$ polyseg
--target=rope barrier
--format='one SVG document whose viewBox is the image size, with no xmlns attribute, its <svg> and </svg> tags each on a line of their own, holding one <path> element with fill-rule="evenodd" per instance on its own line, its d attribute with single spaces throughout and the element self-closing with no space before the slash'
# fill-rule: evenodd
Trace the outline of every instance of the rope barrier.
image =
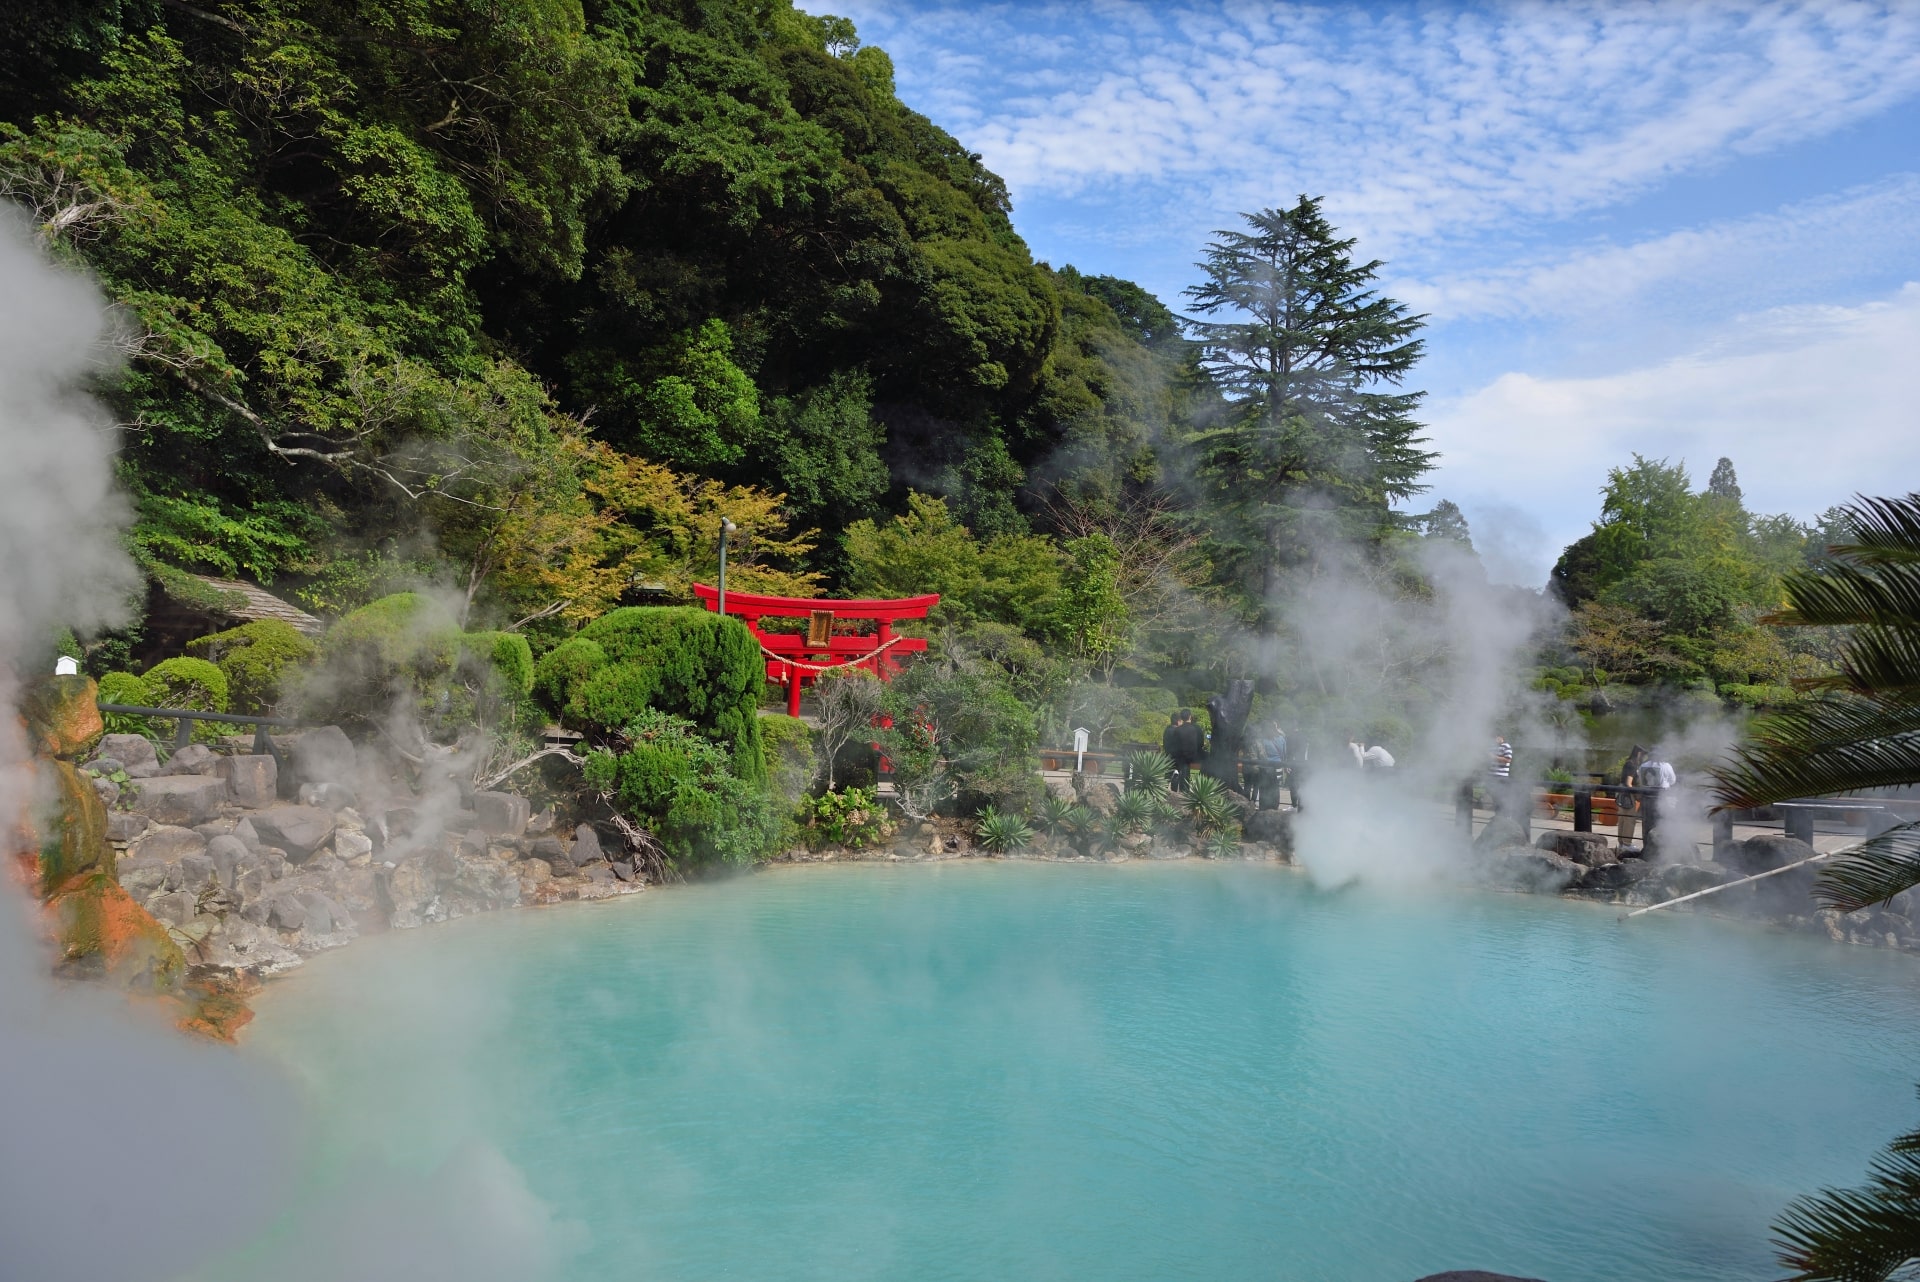
<svg viewBox="0 0 1920 1282">
<path fill-rule="evenodd" d="M 836 663 L 816 664 L 771 651 L 762 642 L 759 647 L 766 658 L 817 674 L 822 672 L 869 662 L 876 659 L 893 646 L 909 638 L 903 635 L 894 637 L 866 654 Z"/>
</svg>

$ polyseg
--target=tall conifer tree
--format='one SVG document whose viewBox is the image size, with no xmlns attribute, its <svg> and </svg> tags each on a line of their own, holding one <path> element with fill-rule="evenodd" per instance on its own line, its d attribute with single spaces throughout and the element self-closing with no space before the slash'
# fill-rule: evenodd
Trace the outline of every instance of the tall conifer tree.
<svg viewBox="0 0 1920 1282">
<path fill-rule="evenodd" d="M 1309 562 L 1325 539 L 1375 537 L 1393 524 L 1390 503 L 1417 494 L 1434 458 L 1412 416 L 1423 394 L 1397 390 L 1424 349 L 1416 334 L 1425 319 L 1372 289 L 1380 261 L 1354 262 L 1354 239 L 1340 239 L 1314 199 L 1303 195 L 1294 207 L 1243 215 L 1248 231 L 1219 231 L 1199 264 L 1207 279 L 1186 291 L 1201 319 L 1188 322 L 1203 346 L 1203 361 L 1231 402 L 1229 417 L 1193 438 L 1217 563 L 1234 585 L 1254 599 L 1255 615 L 1270 625 L 1272 600 L 1288 567 Z"/>
</svg>

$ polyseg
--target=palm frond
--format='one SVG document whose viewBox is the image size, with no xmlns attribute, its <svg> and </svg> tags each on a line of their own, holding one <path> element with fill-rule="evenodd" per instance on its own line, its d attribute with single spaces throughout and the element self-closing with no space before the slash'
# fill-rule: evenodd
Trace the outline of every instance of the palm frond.
<svg viewBox="0 0 1920 1282">
<path fill-rule="evenodd" d="M 1829 1189 L 1795 1201 L 1775 1223 L 1775 1240 L 1781 1263 L 1796 1271 L 1788 1282 L 1886 1282 L 1920 1256 L 1920 1130 L 1899 1137 L 1871 1163 L 1867 1185 L 1856 1189 Z"/>
<path fill-rule="evenodd" d="M 1817 571 L 1795 571 L 1782 581 L 1790 604 L 1775 616 L 1778 622 L 1800 625 L 1910 624 L 1920 617 L 1920 565 L 1905 565 L 1864 567 L 1844 562 L 1831 562 Z"/>
<path fill-rule="evenodd" d="M 1752 724 L 1747 742 L 1734 749 L 1728 761 L 1716 769 L 1716 795 L 1723 806 L 1754 807 L 1785 800 L 1920 782 L 1920 709 L 1900 700 L 1886 701 L 1833 694 L 1771 713 Z"/>
<path fill-rule="evenodd" d="M 1813 894 L 1823 906 L 1849 912 L 1883 902 L 1920 883 L 1920 820 L 1893 827 L 1836 855 L 1819 871 Z"/>
<path fill-rule="evenodd" d="M 1850 539 L 1829 549 L 1833 554 L 1859 563 L 1887 565 L 1920 563 L 1920 491 L 1900 497 L 1859 498 L 1845 509 Z"/>
</svg>

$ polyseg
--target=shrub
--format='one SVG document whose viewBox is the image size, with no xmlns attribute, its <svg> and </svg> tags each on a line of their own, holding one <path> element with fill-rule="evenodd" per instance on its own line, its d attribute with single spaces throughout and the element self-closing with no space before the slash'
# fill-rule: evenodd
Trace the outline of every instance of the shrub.
<svg viewBox="0 0 1920 1282">
<path fill-rule="evenodd" d="M 1143 832 L 1156 817 L 1157 808 L 1154 799 L 1142 792 L 1128 791 L 1119 797 L 1109 818 L 1111 829 L 1115 835 L 1131 835 Z"/>
<path fill-rule="evenodd" d="M 1197 775 L 1190 783 L 1185 803 L 1187 816 L 1192 820 L 1196 832 L 1205 835 L 1237 832 L 1238 812 L 1226 786 L 1218 780 L 1206 775 Z"/>
<path fill-rule="evenodd" d="M 128 706 L 148 706 L 146 686 L 141 677 L 127 672 L 109 672 L 99 679 L 97 687 L 97 701 L 101 704 L 116 704 Z M 107 733 L 134 733 L 154 738 L 159 734 L 147 718 L 130 714 L 103 713 L 103 720 Z"/>
<path fill-rule="evenodd" d="M 728 754 L 685 719 L 650 710 L 642 712 L 626 729 L 627 748 L 621 752 L 600 751 L 590 754 L 583 772 L 589 786 L 606 795 L 621 810 L 644 824 L 660 844 L 671 867 L 683 870 L 714 862 L 743 866 L 771 850 L 779 841 L 783 826 L 768 794 L 736 776 Z"/>
<path fill-rule="evenodd" d="M 648 708 L 688 720 L 710 738 L 730 748 L 735 773 L 748 782 L 761 783 L 767 774 L 756 703 L 766 669 L 756 639 L 741 622 L 695 608 L 630 607 L 613 611 L 583 628 L 576 637 L 543 657 L 534 680 L 552 711 L 568 726 L 602 736 L 616 734 Z M 576 641 L 592 642 L 599 650 L 601 662 L 595 664 L 593 652 Z"/>
<path fill-rule="evenodd" d="M 946 670 L 928 661 L 911 667 L 889 687 L 890 712 L 896 725 L 882 736 L 886 752 L 895 764 L 897 786 L 936 803 L 955 797 L 963 814 L 990 805 L 1001 810 L 1021 810 L 1037 803 L 1041 785 L 1032 760 L 1039 734 L 1035 714 L 1010 688 L 1005 672 L 990 664 Z"/>
<path fill-rule="evenodd" d="M 182 656 L 166 659 L 155 665 L 141 678 L 144 697 L 136 702 L 155 707 L 224 712 L 228 709 L 229 694 L 227 678 L 217 666 L 206 660 Z M 226 728 L 218 723 L 199 722 L 194 725 L 193 738 L 200 741 L 214 741 L 226 733 Z"/>
<path fill-rule="evenodd" d="M 1126 758 L 1124 779 L 1127 791 L 1141 791 L 1156 799 L 1164 799 L 1170 791 L 1175 765 L 1172 759 L 1163 752 L 1156 749 L 1134 753 Z"/>
<path fill-rule="evenodd" d="M 810 829 L 823 842 L 857 849 L 877 844 L 893 834 L 894 827 L 878 800 L 874 787 L 856 787 L 838 791 L 830 791 L 809 800 L 802 809 Z"/>
<path fill-rule="evenodd" d="M 501 693 L 514 700 L 523 699 L 532 692 L 534 683 L 534 665 L 530 646 L 526 638 L 518 633 L 492 631 L 466 634 L 461 645 L 471 655 L 488 664 L 499 679 Z"/>
<path fill-rule="evenodd" d="M 1076 807 L 1075 803 L 1050 791 L 1042 798 L 1036 817 L 1040 829 L 1050 835 L 1067 835 L 1072 833 L 1071 821 Z"/>
<path fill-rule="evenodd" d="M 811 785 L 816 769 L 812 728 L 802 720 L 782 714 L 761 715 L 759 722 L 764 752 L 768 766 L 768 783 L 774 795 L 789 809 L 797 803 Z"/>
<path fill-rule="evenodd" d="M 989 805 L 979 816 L 974 831 L 976 841 L 984 848 L 995 854 L 1006 854 L 1026 848 L 1033 839 L 1034 831 L 1026 821 L 1016 815 L 1004 814 Z"/>
<path fill-rule="evenodd" d="M 194 640 L 186 647 L 214 662 L 226 676 L 231 706 L 239 712 L 258 713 L 270 711 L 281 699 L 283 682 L 292 669 L 310 661 L 318 651 L 311 641 L 281 619 L 263 619 Z"/>
</svg>

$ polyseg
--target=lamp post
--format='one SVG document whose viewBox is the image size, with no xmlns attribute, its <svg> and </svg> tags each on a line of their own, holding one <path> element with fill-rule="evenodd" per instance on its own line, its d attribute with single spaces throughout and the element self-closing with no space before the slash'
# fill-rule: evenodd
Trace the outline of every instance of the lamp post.
<svg viewBox="0 0 1920 1282">
<path fill-rule="evenodd" d="M 726 610 L 726 573 L 728 536 L 739 527 L 729 519 L 723 518 L 720 527 L 719 550 L 719 569 L 717 589 L 717 613 L 724 617 Z"/>
</svg>

